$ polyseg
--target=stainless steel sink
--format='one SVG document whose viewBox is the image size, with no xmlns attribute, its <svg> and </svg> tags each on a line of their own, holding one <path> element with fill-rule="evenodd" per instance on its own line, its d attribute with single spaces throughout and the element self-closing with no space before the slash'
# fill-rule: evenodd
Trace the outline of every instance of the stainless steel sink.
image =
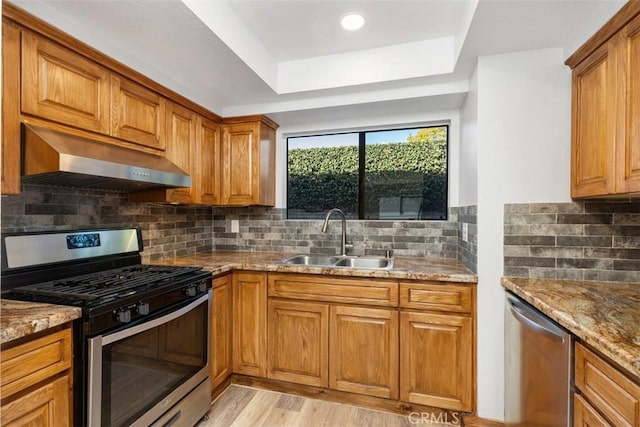
<svg viewBox="0 0 640 427">
<path fill-rule="evenodd" d="M 390 270 L 393 266 L 393 258 L 389 258 L 368 256 L 333 256 L 311 255 L 295 255 L 282 261 L 283 264 L 291 265 L 312 266 L 333 267 L 342 268 L 363 269 Z"/>
<path fill-rule="evenodd" d="M 388 258 L 360 257 L 346 257 L 342 258 L 335 263 L 335 266 L 340 267 L 360 268 L 365 269 L 386 269 L 392 267 L 392 259 Z"/>
<path fill-rule="evenodd" d="M 329 266 L 335 264 L 340 258 L 336 256 L 327 256 L 305 255 L 296 255 L 281 261 L 285 264 L 295 265 L 314 266 Z"/>
</svg>

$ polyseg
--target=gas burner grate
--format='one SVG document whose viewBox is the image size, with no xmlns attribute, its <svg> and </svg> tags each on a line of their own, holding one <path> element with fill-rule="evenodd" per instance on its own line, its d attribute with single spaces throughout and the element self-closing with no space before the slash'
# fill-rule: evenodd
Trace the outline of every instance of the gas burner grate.
<svg viewBox="0 0 640 427">
<path fill-rule="evenodd" d="M 135 289 L 142 287 L 149 288 L 158 287 L 176 277 L 198 271 L 200 267 L 166 266 L 138 265 L 127 267 L 107 270 L 89 274 L 14 288 L 13 292 L 30 295 L 35 295 L 87 301 L 91 301 L 109 297 L 125 296 L 134 293 Z"/>
</svg>

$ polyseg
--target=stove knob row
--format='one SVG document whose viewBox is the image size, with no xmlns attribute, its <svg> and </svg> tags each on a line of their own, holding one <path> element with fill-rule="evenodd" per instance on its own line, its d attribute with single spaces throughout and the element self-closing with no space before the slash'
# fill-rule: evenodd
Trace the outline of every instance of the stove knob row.
<svg viewBox="0 0 640 427">
<path fill-rule="evenodd" d="M 119 309 L 121 310 L 114 311 L 114 315 L 117 322 L 122 323 L 127 323 L 131 321 L 131 310 L 127 309 Z"/>
<path fill-rule="evenodd" d="M 136 305 L 136 310 L 138 314 L 143 315 L 148 315 L 150 311 L 149 303 L 148 303 L 141 302 Z"/>
<path fill-rule="evenodd" d="M 203 281 L 204 282 L 201 282 L 196 285 L 197 287 L 198 292 L 203 293 L 207 291 L 207 283 Z"/>
<path fill-rule="evenodd" d="M 186 296 L 191 297 L 195 296 L 200 293 L 205 293 L 207 290 L 207 285 L 206 281 L 205 281 L 194 284 L 191 284 L 183 288 L 183 292 Z"/>
</svg>

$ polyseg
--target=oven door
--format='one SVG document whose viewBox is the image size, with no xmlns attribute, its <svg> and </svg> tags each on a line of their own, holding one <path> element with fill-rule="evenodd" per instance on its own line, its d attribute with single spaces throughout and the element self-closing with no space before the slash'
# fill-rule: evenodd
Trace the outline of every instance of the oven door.
<svg viewBox="0 0 640 427">
<path fill-rule="evenodd" d="M 149 425 L 209 377 L 208 334 L 211 290 L 207 294 L 162 316 L 122 330 L 88 339 L 88 367 L 87 426 L 116 426 Z"/>
</svg>

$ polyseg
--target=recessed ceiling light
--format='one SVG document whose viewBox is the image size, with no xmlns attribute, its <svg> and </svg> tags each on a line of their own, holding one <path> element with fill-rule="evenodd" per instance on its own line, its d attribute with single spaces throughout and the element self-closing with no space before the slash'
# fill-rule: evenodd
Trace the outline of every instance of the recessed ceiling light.
<svg viewBox="0 0 640 427">
<path fill-rule="evenodd" d="M 341 25 L 345 30 L 354 31 L 358 30 L 364 26 L 365 20 L 363 16 L 358 13 L 348 13 L 341 18 Z"/>
</svg>

